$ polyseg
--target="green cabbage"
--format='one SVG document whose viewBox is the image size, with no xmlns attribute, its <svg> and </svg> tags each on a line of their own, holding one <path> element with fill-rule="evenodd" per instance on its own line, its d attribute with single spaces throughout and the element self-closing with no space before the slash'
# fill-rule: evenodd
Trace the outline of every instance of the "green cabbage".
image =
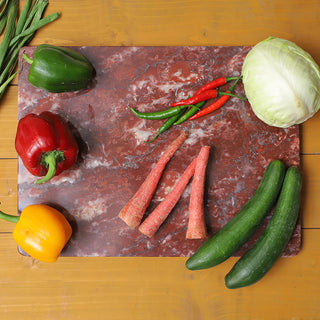
<svg viewBox="0 0 320 320">
<path fill-rule="evenodd" d="M 315 114 L 320 109 L 320 68 L 309 54 L 294 43 L 287 40 L 277 38 L 269 37 L 252 48 L 245 59 L 242 70 L 243 82 L 246 95 L 256 116 L 269 125 L 284 128 L 304 122 Z"/>
</svg>

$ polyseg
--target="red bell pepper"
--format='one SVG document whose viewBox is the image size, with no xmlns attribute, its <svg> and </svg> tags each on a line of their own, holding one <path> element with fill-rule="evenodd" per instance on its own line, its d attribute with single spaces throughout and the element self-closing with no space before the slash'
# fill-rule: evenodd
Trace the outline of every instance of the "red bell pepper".
<svg viewBox="0 0 320 320">
<path fill-rule="evenodd" d="M 17 152 L 28 171 L 35 176 L 45 176 L 35 182 L 38 184 L 46 182 L 63 171 L 71 167 L 76 161 L 79 149 L 76 141 L 72 133 L 64 119 L 60 115 L 47 111 L 38 115 L 31 113 L 25 116 L 19 121 L 15 141 L 15 147 Z"/>
</svg>

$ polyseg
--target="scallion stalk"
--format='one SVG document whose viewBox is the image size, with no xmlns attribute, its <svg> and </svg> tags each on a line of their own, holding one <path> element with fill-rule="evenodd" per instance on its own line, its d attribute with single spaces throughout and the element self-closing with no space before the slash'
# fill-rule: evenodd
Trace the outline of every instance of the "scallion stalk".
<svg viewBox="0 0 320 320">
<path fill-rule="evenodd" d="M 4 60 L 11 41 L 14 35 L 15 31 L 15 23 L 18 13 L 19 0 L 13 0 L 9 2 L 8 11 L 8 15 L 4 35 L 0 45 L 0 66 L 2 66 Z"/>
<path fill-rule="evenodd" d="M 47 24 L 57 19 L 60 15 L 57 11 L 56 13 L 51 14 L 48 16 L 40 20 L 39 21 L 39 22 L 32 26 L 28 28 L 24 31 L 22 32 L 18 35 L 13 38 L 10 43 L 10 46 L 14 45 L 16 41 L 25 36 L 27 36 L 33 33 Z"/>
<path fill-rule="evenodd" d="M 29 10 L 31 6 L 32 2 L 32 0 L 27 0 L 20 15 L 17 23 L 15 32 L 15 36 L 19 35 L 21 33 L 25 23 L 28 16 Z"/>
</svg>

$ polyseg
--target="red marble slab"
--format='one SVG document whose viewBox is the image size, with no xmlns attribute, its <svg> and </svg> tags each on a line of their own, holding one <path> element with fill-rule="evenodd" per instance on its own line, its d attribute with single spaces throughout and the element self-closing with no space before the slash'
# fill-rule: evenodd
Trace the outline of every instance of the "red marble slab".
<svg viewBox="0 0 320 320">
<path fill-rule="evenodd" d="M 81 151 L 77 164 L 71 169 L 52 179 L 50 183 L 39 185 L 34 184 L 35 178 L 29 174 L 19 159 L 18 192 L 19 210 L 32 203 L 47 203 L 60 209 L 72 223 L 74 234 L 61 255 L 65 256 L 190 256 L 204 240 L 189 240 L 185 238 L 188 219 L 190 184 L 186 189 L 180 201 L 155 236 L 150 239 L 126 226 L 117 216 L 119 212 L 141 184 L 162 152 L 182 130 L 189 130 L 190 136 L 168 164 L 146 215 L 162 200 L 203 145 L 211 145 L 211 152 L 207 173 L 205 197 L 205 212 L 209 236 L 217 231 L 234 216 L 255 191 L 269 162 L 278 158 L 288 165 L 300 165 L 299 127 L 295 126 L 285 129 L 270 127 L 255 117 L 247 101 L 231 98 L 224 107 L 205 117 L 173 128 L 163 134 L 153 143 L 147 145 L 146 140 L 155 134 L 162 121 L 140 120 L 130 112 L 130 106 L 142 111 L 166 109 L 170 103 L 194 93 L 201 85 L 219 76 L 238 76 L 249 47 L 229 47 L 214 46 L 208 47 L 74 47 L 92 61 L 97 73 L 95 81 L 90 88 L 78 92 L 54 94 L 33 87 L 27 80 L 29 66 L 24 62 L 19 78 L 19 92 L 18 113 L 20 118 L 30 112 L 39 113 L 47 109 L 60 114 L 70 123 L 79 142 Z M 299 221 L 292 239 L 283 255 L 290 256 L 299 253 L 301 241 L 301 225 Z M 269 219 L 270 215 L 260 229 L 235 255 L 240 255 L 254 243 Z M 27 47 L 22 50 L 32 57 L 35 47 Z M 237 94 L 244 94 L 241 83 L 236 89 Z"/>
</svg>

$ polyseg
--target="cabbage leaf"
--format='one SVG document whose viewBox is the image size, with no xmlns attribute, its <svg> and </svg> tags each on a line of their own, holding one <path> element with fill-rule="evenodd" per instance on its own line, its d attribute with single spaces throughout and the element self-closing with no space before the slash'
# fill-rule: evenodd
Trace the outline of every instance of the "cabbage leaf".
<svg viewBox="0 0 320 320">
<path fill-rule="evenodd" d="M 315 114 L 320 109 L 320 68 L 311 56 L 311 55 L 292 42 L 284 39 L 269 37 L 252 48 L 246 57 L 242 69 L 243 82 L 246 95 L 251 106 L 257 117 L 269 125 L 284 128 L 304 122 Z"/>
</svg>

